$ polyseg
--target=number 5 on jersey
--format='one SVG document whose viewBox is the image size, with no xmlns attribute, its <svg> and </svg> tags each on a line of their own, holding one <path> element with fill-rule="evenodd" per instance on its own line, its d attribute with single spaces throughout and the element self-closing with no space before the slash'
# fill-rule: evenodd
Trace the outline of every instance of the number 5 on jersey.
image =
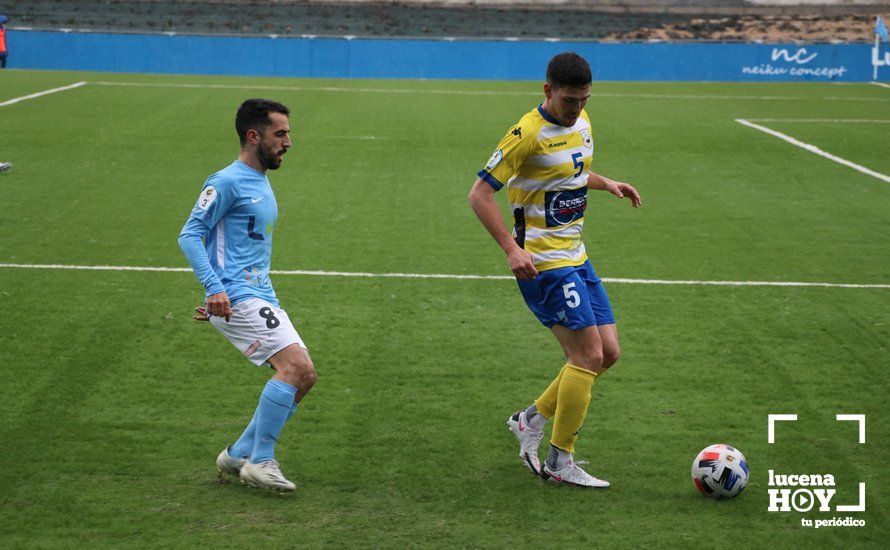
<svg viewBox="0 0 890 550">
<path fill-rule="evenodd" d="M 577 170 L 573 177 L 579 177 L 582 173 L 584 169 L 584 162 L 580 160 L 584 153 L 575 153 L 571 156 L 573 163 L 573 165 Z"/>
<path fill-rule="evenodd" d="M 562 287 L 566 300 L 566 304 L 571 308 L 576 308 L 580 304 L 581 300 L 580 296 L 575 289 L 576 284 L 577 283 L 574 282 L 566 284 Z"/>
</svg>

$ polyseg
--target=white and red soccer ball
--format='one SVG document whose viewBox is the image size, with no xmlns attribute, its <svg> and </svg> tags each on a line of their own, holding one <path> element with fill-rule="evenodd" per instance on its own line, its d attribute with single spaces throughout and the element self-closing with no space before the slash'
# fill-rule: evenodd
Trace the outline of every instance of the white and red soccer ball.
<svg viewBox="0 0 890 550">
<path fill-rule="evenodd" d="M 726 499 L 734 497 L 741 493 L 747 485 L 749 480 L 749 471 L 745 456 L 737 449 L 725 444 L 714 444 L 703 449 L 696 457 L 692 464 L 691 472 L 692 480 L 701 493 L 707 497 L 722 499 Z"/>
</svg>

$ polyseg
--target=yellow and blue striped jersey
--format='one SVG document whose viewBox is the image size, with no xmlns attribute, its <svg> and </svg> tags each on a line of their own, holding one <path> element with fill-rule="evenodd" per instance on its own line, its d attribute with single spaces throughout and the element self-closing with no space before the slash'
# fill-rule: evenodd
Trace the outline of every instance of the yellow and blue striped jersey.
<svg viewBox="0 0 890 550">
<path fill-rule="evenodd" d="M 587 206 L 587 179 L 594 148 L 588 114 L 582 110 L 581 115 L 572 127 L 562 126 L 539 106 L 519 120 L 505 135 L 483 170 L 477 175 L 497 191 L 506 184 L 510 208 L 514 215 L 514 235 L 518 244 L 533 255 L 535 266 L 540 271 L 584 264 L 587 259 L 582 233 L 585 210 Z"/>
</svg>

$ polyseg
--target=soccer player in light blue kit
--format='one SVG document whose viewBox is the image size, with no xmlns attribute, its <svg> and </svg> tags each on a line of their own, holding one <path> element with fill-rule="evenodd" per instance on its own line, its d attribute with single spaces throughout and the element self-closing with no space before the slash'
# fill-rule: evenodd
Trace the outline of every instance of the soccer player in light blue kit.
<svg viewBox="0 0 890 550">
<path fill-rule="evenodd" d="M 288 108 L 279 103 L 263 99 L 247 99 L 238 109 L 235 124 L 241 146 L 238 159 L 206 180 L 196 203 L 179 236 L 179 244 L 206 292 L 205 306 L 196 308 L 198 321 L 208 321 L 257 366 L 268 364 L 276 371 L 263 390 L 253 417 L 238 440 L 222 450 L 217 459 L 220 480 L 224 474 L 238 477 L 248 485 L 287 492 L 295 490 L 295 484 L 284 477 L 274 457 L 275 446 L 284 425 L 296 413 L 297 405 L 316 382 L 317 375 L 305 345 L 279 303 L 269 277 L 272 235 L 279 209 L 265 171 L 280 168 L 283 156 L 291 146 Z"/>
</svg>

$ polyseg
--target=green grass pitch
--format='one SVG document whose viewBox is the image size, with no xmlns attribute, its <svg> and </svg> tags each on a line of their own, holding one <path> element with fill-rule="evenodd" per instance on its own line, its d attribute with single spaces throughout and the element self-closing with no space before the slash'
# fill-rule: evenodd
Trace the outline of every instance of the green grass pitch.
<svg viewBox="0 0 890 550">
<path fill-rule="evenodd" d="M 563 363 L 556 342 L 527 311 L 513 281 L 273 275 L 279 297 L 309 346 L 321 379 L 281 437 L 277 457 L 299 491 L 286 497 L 215 481 L 214 457 L 246 424 L 268 372 L 253 367 L 211 327 L 190 320 L 202 290 L 189 272 L 77 271 L 0 267 L 0 547 L 346 547 L 641 548 L 881 547 L 888 536 L 888 393 L 890 288 L 688 286 L 610 283 L 624 354 L 617 366 L 597 383 L 576 456 L 614 485 L 603 492 L 546 487 L 523 470 L 504 420 L 539 394 Z M 271 180 L 279 203 L 273 269 L 507 275 L 505 260 L 464 201 L 477 171 L 505 130 L 539 101 L 540 84 L 527 82 L 328 81 L 5 71 L 0 72 L 0 102 L 82 80 L 86 86 L 0 107 L 0 162 L 11 161 L 14 169 L 1 174 L 0 263 L 184 267 L 176 238 L 206 176 L 230 162 L 237 152 L 233 110 L 247 96 L 269 96 L 290 105 L 295 146 Z M 779 281 L 890 284 L 890 185 L 738 123 L 735 118 L 890 120 L 890 91 L 873 85 L 596 83 L 588 107 L 596 141 L 594 170 L 635 184 L 645 199 L 641 211 L 602 192 L 590 195 L 585 243 L 602 277 L 718 281 Z M 782 122 L 762 124 L 883 174 L 890 174 L 890 123 Z M 832 505 L 857 503 L 857 483 L 867 483 L 866 512 L 768 513 L 768 469 L 787 474 L 833 473 L 838 483 Z M 742 449 L 753 472 L 748 490 L 732 502 L 706 501 L 692 486 L 688 468 L 699 449 L 720 441 Z M 865 527 L 802 527 L 800 519 L 864 518 Z M 769 413 L 797 413 L 799 422 L 778 425 L 776 445 L 766 443 Z M 866 414 L 867 443 L 859 445 L 855 423 L 834 421 L 837 414 Z M 104 82 L 190 85 L 194 87 L 100 85 Z"/>
</svg>

